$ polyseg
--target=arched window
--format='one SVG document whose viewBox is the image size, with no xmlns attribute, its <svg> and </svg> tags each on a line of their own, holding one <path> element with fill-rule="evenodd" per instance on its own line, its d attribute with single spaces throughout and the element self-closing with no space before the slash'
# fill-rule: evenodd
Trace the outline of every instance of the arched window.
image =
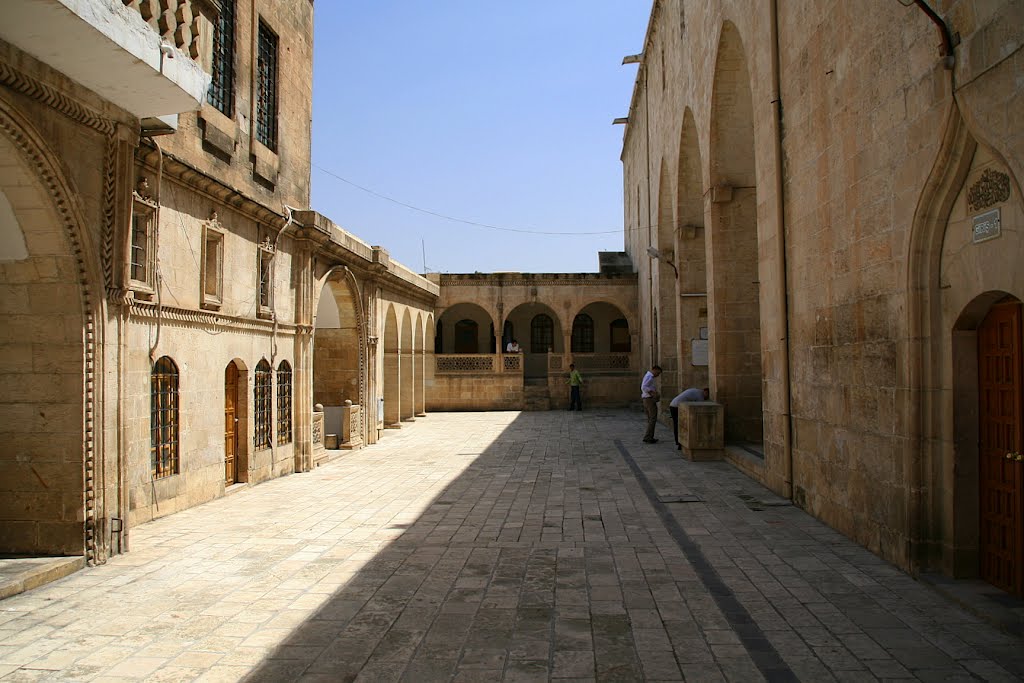
<svg viewBox="0 0 1024 683">
<path fill-rule="evenodd" d="M 273 373 L 271 366 L 266 359 L 262 359 L 256 367 L 254 387 L 254 426 L 255 430 L 254 439 L 254 447 L 258 449 L 271 447 L 272 433 L 272 395 Z"/>
<path fill-rule="evenodd" d="M 531 342 L 530 353 L 546 353 L 553 348 L 553 323 L 551 318 L 545 314 L 538 314 L 531 320 Z"/>
<path fill-rule="evenodd" d="M 631 341 L 628 323 L 623 317 L 610 322 L 610 352 L 631 352 Z"/>
<path fill-rule="evenodd" d="M 479 352 L 479 342 L 478 323 L 470 319 L 464 319 L 459 321 L 455 325 L 455 353 L 467 353 L 474 354 Z"/>
<path fill-rule="evenodd" d="M 178 423 L 179 413 L 179 375 L 177 366 L 171 358 L 163 355 L 154 365 L 151 374 L 151 471 L 154 479 L 167 477 L 179 473 Z"/>
<path fill-rule="evenodd" d="M 277 369 L 277 442 L 280 445 L 292 443 L 292 369 L 288 361 L 282 360 Z"/>
<path fill-rule="evenodd" d="M 594 326 L 593 319 L 588 314 L 582 313 L 576 316 L 573 323 L 571 342 L 571 351 L 575 353 L 594 353 Z"/>
</svg>

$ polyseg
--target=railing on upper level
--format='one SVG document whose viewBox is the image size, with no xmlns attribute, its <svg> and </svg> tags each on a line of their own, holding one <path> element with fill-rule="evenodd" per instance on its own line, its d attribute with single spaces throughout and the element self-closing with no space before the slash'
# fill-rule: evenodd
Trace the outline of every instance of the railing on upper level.
<svg viewBox="0 0 1024 683">
<path fill-rule="evenodd" d="M 177 47 L 195 60 L 199 60 L 201 55 L 201 36 L 204 32 L 204 19 L 193 5 L 192 0 L 123 0 L 124 5 L 137 11 L 141 16 L 163 39 Z"/>
<path fill-rule="evenodd" d="M 435 354 L 435 374 L 443 375 L 509 373 L 522 374 L 524 365 L 522 354 Z"/>
</svg>

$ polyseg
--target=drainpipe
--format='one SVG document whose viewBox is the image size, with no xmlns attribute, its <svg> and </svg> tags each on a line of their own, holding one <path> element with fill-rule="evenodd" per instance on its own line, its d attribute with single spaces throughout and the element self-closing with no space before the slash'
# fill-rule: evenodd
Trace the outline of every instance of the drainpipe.
<svg viewBox="0 0 1024 683">
<path fill-rule="evenodd" d="M 782 308 L 784 327 L 784 336 L 781 340 L 783 348 L 780 361 L 780 377 L 782 392 L 784 426 L 783 431 L 783 496 L 793 501 L 794 496 L 794 466 L 792 436 L 790 356 L 790 321 L 788 295 L 788 269 L 786 248 L 785 197 L 782 158 L 782 109 L 780 79 L 779 33 L 777 0 L 770 0 L 771 29 L 771 91 L 774 108 L 774 133 L 773 138 L 775 165 L 776 219 L 777 230 L 776 239 L 776 258 L 779 265 L 779 276 L 776 296 Z"/>
</svg>

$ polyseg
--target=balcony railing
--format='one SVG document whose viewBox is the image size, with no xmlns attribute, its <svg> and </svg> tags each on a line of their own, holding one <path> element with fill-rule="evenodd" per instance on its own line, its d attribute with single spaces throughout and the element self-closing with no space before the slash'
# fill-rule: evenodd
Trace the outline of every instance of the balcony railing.
<svg viewBox="0 0 1024 683">
<path fill-rule="evenodd" d="M 523 354 L 436 354 L 435 359 L 435 374 L 444 375 L 508 373 L 523 374 Z"/>
<path fill-rule="evenodd" d="M 201 56 L 200 37 L 204 32 L 204 19 L 198 12 L 194 12 L 191 0 L 123 0 L 124 5 L 137 11 L 141 16 L 162 38 L 187 54 L 194 60 L 199 60 Z"/>
</svg>

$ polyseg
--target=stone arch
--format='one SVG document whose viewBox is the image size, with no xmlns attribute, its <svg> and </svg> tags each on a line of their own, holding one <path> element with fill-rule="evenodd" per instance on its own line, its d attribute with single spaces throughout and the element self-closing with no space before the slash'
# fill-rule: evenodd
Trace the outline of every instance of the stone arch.
<svg viewBox="0 0 1024 683">
<path fill-rule="evenodd" d="M 119 506 L 118 482 L 105 480 L 105 468 L 99 465 L 101 429 L 97 428 L 100 363 L 102 297 L 93 289 L 104 281 L 95 249 L 85 233 L 81 208 L 56 156 L 32 124 L 0 98 L 0 187 L 16 225 L 8 225 L 24 240 L 24 252 L 9 251 L 10 260 L 0 263 L 0 284 L 4 284 L 9 305 L 21 305 L 25 310 L 4 320 L 0 373 L 8 390 L 0 401 L 4 447 L 0 451 L 0 500 L 15 506 L 15 500 L 35 500 L 30 509 L 55 510 L 51 513 L 27 514 L 24 505 L 3 512 L 6 520 L 21 522 L 0 548 L 2 552 L 85 556 L 90 565 L 104 562 L 110 549 L 108 518 L 128 515 Z M 42 487 L 32 467 L 52 470 L 50 485 Z M 60 339 L 42 339 L 38 330 L 61 330 Z M 81 339 L 65 336 L 64 330 L 82 329 Z M 28 363 L 13 363 L 15 357 L 29 358 Z"/>
<path fill-rule="evenodd" d="M 661 385 L 667 394 L 679 384 L 679 336 L 677 324 L 678 309 L 676 251 L 675 191 L 673 191 L 671 174 L 667 161 L 662 161 L 659 180 L 657 239 L 656 245 L 658 256 L 654 261 L 654 290 L 658 293 L 656 299 L 658 327 L 658 337 L 656 341 L 655 357 L 662 368 Z"/>
<path fill-rule="evenodd" d="M 399 365 L 400 373 L 400 420 L 405 421 L 410 421 L 414 419 L 415 411 L 415 361 L 413 341 L 414 335 L 410 310 L 406 306 L 401 320 L 400 359 Z"/>
<path fill-rule="evenodd" d="M 429 328 L 429 324 L 425 329 L 424 322 L 424 316 L 422 312 L 417 312 L 414 333 L 415 373 L 415 412 L 417 416 L 423 416 L 426 412 L 425 390 L 426 386 L 425 376 L 426 362 L 426 343 L 425 330 Z"/>
<path fill-rule="evenodd" d="M 633 329 L 633 322 L 632 317 L 626 313 L 615 303 L 602 300 L 597 300 L 589 302 L 576 311 L 573 318 L 574 322 L 581 315 L 587 315 L 593 320 L 594 338 L 594 353 L 611 353 L 612 336 L 611 325 L 616 319 L 626 319 L 629 331 Z"/>
<path fill-rule="evenodd" d="M 908 561 L 912 567 L 938 569 L 949 575 L 966 578 L 979 576 L 979 366 L 978 328 L 998 302 L 1024 300 L 1024 281 L 1019 268 L 1019 254 L 1024 252 L 1024 206 L 1019 185 L 997 152 L 976 141 L 955 103 L 951 100 L 938 153 L 920 196 L 911 229 L 907 265 L 908 362 L 901 365 L 902 380 L 910 389 L 906 401 L 910 435 L 903 459 L 903 473 L 907 481 Z M 1009 195 L 994 203 L 972 204 L 969 191 L 989 174 L 1003 174 L 1009 186 Z M 997 239 L 973 242 L 973 217 L 998 208 L 1002 217 L 1002 233 Z"/>
<path fill-rule="evenodd" d="M 676 259 L 679 271 L 678 317 L 680 330 L 679 349 L 679 381 L 681 387 L 708 387 L 707 343 L 706 334 L 708 327 L 708 290 L 706 256 L 705 223 L 702 178 L 703 166 L 697 130 L 692 111 L 688 106 L 684 111 L 679 150 L 677 181 L 677 204 Z"/>
<path fill-rule="evenodd" d="M 384 405 L 384 427 L 389 428 L 397 426 L 401 419 L 400 348 L 400 332 L 394 304 L 388 304 L 385 316 L 383 346 L 383 395 Z"/>
<path fill-rule="evenodd" d="M 757 200 L 753 114 L 750 77 L 743 43 L 735 25 L 727 21 L 722 26 L 716 61 L 712 100 L 710 148 L 710 192 L 706 215 L 710 226 L 708 270 L 709 293 L 710 383 L 715 399 L 725 405 L 724 420 L 726 441 L 760 444 L 763 440 L 763 410 Z"/>
<path fill-rule="evenodd" d="M 484 308 L 477 304 L 468 302 L 454 304 L 446 308 L 437 318 L 437 338 L 440 342 L 439 353 L 448 354 L 457 353 L 456 346 L 456 326 L 462 321 L 471 321 L 476 323 L 476 333 L 475 350 L 468 353 L 487 353 L 491 345 L 491 339 L 494 322 L 492 317 Z"/>
<path fill-rule="evenodd" d="M 532 324 L 537 315 L 547 315 L 552 321 L 551 347 L 552 352 L 558 354 L 566 352 L 562 330 L 564 325 L 557 313 L 548 305 L 538 302 L 529 302 L 517 305 L 507 314 L 507 319 L 512 321 L 516 330 L 520 330 L 524 338 L 518 339 L 523 352 L 524 364 L 524 376 L 528 378 L 538 378 L 547 376 L 548 361 L 548 351 L 534 351 L 531 342 Z"/>
<path fill-rule="evenodd" d="M 347 399 L 361 406 L 359 431 L 366 444 L 368 419 L 366 335 L 360 289 L 354 274 L 345 265 L 330 269 L 320 280 L 314 319 L 313 354 L 313 404 L 321 404 L 328 408 L 340 408 Z M 330 433 L 340 433 L 340 425 L 324 425 Z"/>
</svg>

